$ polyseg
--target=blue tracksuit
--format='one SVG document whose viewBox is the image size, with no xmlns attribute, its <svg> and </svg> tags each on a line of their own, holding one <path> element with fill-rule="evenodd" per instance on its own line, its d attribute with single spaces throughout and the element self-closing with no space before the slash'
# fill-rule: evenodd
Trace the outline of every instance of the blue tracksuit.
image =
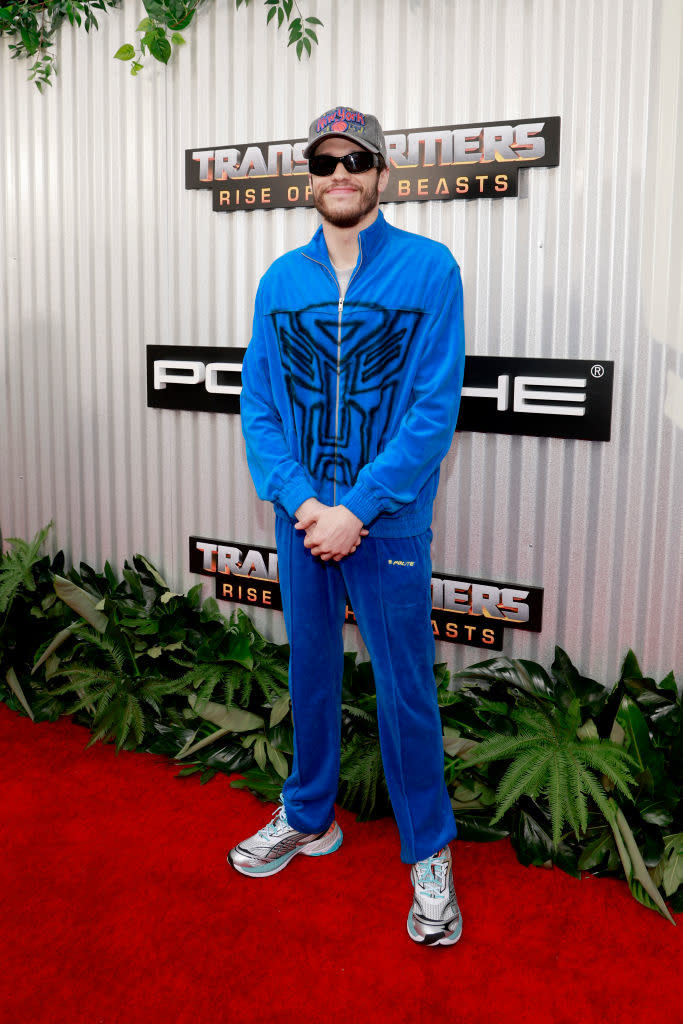
<svg viewBox="0 0 683 1024">
<path fill-rule="evenodd" d="M 253 335 L 243 365 L 242 422 L 250 468 L 259 497 L 274 502 L 283 609 L 291 651 L 290 683 L 295 731 L 293 770 L 283 790 L 289 823 L 303 832 L 322 831 L 333 819 L 338 776 L 344 596 L 347 592 L 372 660 L 377 688 L 380 735 L 385 772 L 401 839 L 401 856 L 408 864 L 431 855 L 455 835 L 455 825 L 444 781 L 440 722 L 433 676 L 434 645 L 430 617 L 430 526 L 441 461 L 450 446 L 457 418 L 464 365 L 462 290 L 458 267 L 447 247 L 388 225 L 380 212 L 375 222 L 359 234 L 359 257 L 343 299 L 320 227 L 309 244 L 277 259 L 261 280 L 256 301 Z M 356 552 L 333 565 L 313 557 L 303 544 L 303 534 L 294 530 L 294 512 L 310 496 L 330 505 L 344 504 L 370 531 Z"/>
</svg>

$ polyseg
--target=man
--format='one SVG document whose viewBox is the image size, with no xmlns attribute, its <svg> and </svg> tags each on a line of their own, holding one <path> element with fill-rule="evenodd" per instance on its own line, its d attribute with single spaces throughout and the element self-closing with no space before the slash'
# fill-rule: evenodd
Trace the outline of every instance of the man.
<svg viewBox="0 0 683 1024">
<path fill-rule="evenodd" d="M 417 942 L 431 945 L 456 943 L 462 928 L 453 882 L 449 842 L 457 833 L 444 778 L 442 734 L 433 673 L 434 641 L 431 623 L 431 521 L 440 463 L 450 446 L 457 418 L 464 363 L 462 289 L 458 267 L 447 247 L 388 225 L 378 207 L 389 176 L 383 132 L 375 117 L 341 106 L 312 122 L 306 149 L 314 202 L 323 222 L 310 243 L 277 259 L 261 280 L 256 300 L 253 334 L 243 366 L 242 422 L 250 468 L 259 497 L 274 502 L 281 594 L 290 650 L 290 687 L 294 728 L 294 761 L 273 821 L 229 852 L 230 865 L 247 876 L 267 876 L 282 870 L 297 853 L 316 857 L 339 849 L 343 835 L 333 816 L 339 770 L 345 600 L 347 593 L 373 664 L 384 770 L 401 840 L 401 859 L 412 866 L 413 902 L 408 919 L 408 933 Z"/>
</svg>

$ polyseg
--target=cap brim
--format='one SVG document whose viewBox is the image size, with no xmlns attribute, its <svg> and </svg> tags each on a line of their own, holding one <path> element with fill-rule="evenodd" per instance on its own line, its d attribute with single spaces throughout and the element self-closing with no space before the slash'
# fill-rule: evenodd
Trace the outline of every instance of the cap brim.
<svg viewBox="0 0 683 1024">
<path fill-rule="evenodd" d="M 354 142 L 360 147 L 376 155 L 380 155 L 381 151 L 376 147 L 371 144 L 362 141 L 356 136 L 343 132 L 328 132 L 311 142 L 304 148 L 303 153 L 304 158 L 308 159 L 318 145 L 328 139 L 333 138 L 339 138 Z"/>
</svg>

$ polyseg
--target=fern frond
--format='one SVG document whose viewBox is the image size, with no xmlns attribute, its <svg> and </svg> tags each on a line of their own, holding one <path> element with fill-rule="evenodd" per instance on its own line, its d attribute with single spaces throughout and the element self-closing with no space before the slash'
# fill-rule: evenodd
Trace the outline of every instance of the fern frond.
<svg viewBox="0 0 683 1024">
<path fill-rule="evenodd" d="M 583 787 L 585 792 L 589 793 L 608 821 L 610 821 L 610 810 L 608 798 L 602 786 L 591 772 L 580 766 L 579 771 L 581 776 Z"/>
<path fill-rule="evenodd" d="M 499 821 L 508 809 L 524 794 L 534 797 L 538 795 L 547 776 L 548 770 L 549 751 L 540 749 L 531 748 L 514 760 L 508 768 L 500 781 L 496 795 L 496 799 L 499 804 L 496 815 L 491 823 Z"/>
<path fill-rule="evenodd" d="M 154 701 L 159 697 L 175 693 L 183 692 L 186 688 L 182 678 L 173 680 L 161 677 L 143 678 L 142 684 L 139 688 L 139 696 L 150 703 Z"/>
<path fill-rule="evenodd" d="M 102 716 L 96 715 L 93 721 L 95 728 L 91 739 L 87 745 L 89 747 L 99 740 L 106 740 L 113 737 L 115 731 L 117 712 L 116 705 L 112 703 Z"/>
<path fill-rule="evenodd" d="M 587 805 L 584 793 L 581 787 L 581 780 L 578 760 L 573 756 L 567 756 L 567 789 L 565 806 L 567 814 L 567 819 L 575 834 L 577 839 L 587 830 Z"/>
<path fill-rule="evenodd" d="M 79 641 L 87 647 L 93 647 L 101 652 L 114 670 L 122 674 L 125 670 L 126 654 L 121 644 L 105 633 L 100 632 L 88 626 L 84 626 L 78 630 L 76 635 Z"/>
<path fill-rule="evenodd" d="M 630 757 L 624 750 L 616 744 L 610 744 L 609 741 L 589 740 L 577 747 L 577 755 L 594 770 L 606 776 L 625 797 L 632 800 L 633 796 L 629 787 L 635 783 L 629 767 Z"/>
<path fill-rule="evenodd" d="M 116 684 L 114 683 L 99 692 L 98 701 L 98 712 L 103 712 L 107 707 L 116 694 Z M 84 707 L 88 705 L 88 698 L 86 695 L 82 703 Z"/>
<path fill-rule="evenodd" d="M 566 772 L 566 756 L 562 748 L 556 747 L 551 753 L 549 760 L 548 782 L 546 788 L 552 825 L 552 833 L 553 843 L 555 847 L 559 846 L 565 814 Z"/>
<path fill-rule="evenodd" d="M 83 665 L 73 665 L 61 670 L 59 674 L 67 677 L 69 682 L 51 690 L 52 695 L 62 695 L 75 690 L 90 689 L 112 685 L 117 686 L 120 680 L 119 676 L 106 669 L 99 669 Z M 97 694 L 89 693 L 87 700 L 91 701 Z"/>
<path fill-rule="evenodd" d="M 91 708 L 96 701 L 97 703 L 95 718 L 104 712 L 116 693 L 116 688 L 115 683 L 105 687 L 101 690 L 95 693 L 91 692 L 83 695 L 74 705 L 70 706 L 67 713 L 72 714 L 84 709 Z"/>
<path fill-rule="evenodd" d="M 342 703 L 342 710 L 347 713 L 349 717 L 357 719 L 373 725 L 377 725 L 377 715 L 373 716 L 362 708 L 350 704 Z"/>
<path fill-rule="evenodd" d="M 130 695 L 128 700 L 130 711 L 130 722 L 137 744 L 141 743 L 145 734 L 146 718 L 142 708 L 138 699 L 134 695 Z"/>
<path fill-rule="evenodd" d="M 34 593 L 36 588 L 32 570 L 35 564 L 39 559 L 39 552 L 53 524 L 51 523 L 38 532 L 29 543 L 20 538 L 8 538 L 7 542 L 12 546 L 12 551 L 3 555 L 0 551 L 0 613 L 6 612 L 22 586 Z"/>
<path fill-rule="evenodd" d="M 106 723 L 99 726 L 93 733 L 86 747 L 86 749 L 93 745 L 99 741 L 104 741 L 109 738 L 111 730 L 111 723 Z"/>
<path fill-rule="evenodd" d="M 120 750 L 124 744 L 130 730 L 133 717 L 133 700 L 132 695 L 129 695 L 123 707 L 123 712 L 119 718 L 116 728 L 116 749 Z"/>
<path fill-rule="evenodd" d="M 540 710 L 529 707 L 521 707 L 513 710 L 510 717 L 521 727 L 519 730 L 520 734 L 528 735 L 532 734 L 553 741 L 556 736 L 556 730 L 550 718 Z"/>
<path fill-rule="evenodd" d="M 370 817 L 375 808 L 380 790 L 387 792 L 379 745 L 375 738 L 356 734 L 342 751 L 340 765 L 340 801 L 344 807 L 358 809 L 361 817 Z"/>
<path fill-rule="evenodd" d="M 537 741 L 535 737 L 527 735 L 521 736 L 494 735 L 485 739 L 474 748 L 468 760 L 476 764 L 481 764 L 510 757 L 527 748 L 534 745 Z"/>
</svg>

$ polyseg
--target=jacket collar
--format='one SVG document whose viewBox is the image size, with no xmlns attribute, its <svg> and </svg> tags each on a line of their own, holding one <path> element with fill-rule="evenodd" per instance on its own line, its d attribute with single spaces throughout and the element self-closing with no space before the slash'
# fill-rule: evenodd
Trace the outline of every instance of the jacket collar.
<svg viewBox="0 0 683 1024">
<path fill-rule="evenodd" d="M 370 225 L 359 233 L 359 247 L 363 262 L 370 260 L 385 243 L 385 238 L 389 227 L 380 209 L 376 220 Z M 331 269 L 332 267 L 321 223 L 308 245 L 302 247 L 302 252 L 318 262 L 323 263 Z"/>
</svg>

